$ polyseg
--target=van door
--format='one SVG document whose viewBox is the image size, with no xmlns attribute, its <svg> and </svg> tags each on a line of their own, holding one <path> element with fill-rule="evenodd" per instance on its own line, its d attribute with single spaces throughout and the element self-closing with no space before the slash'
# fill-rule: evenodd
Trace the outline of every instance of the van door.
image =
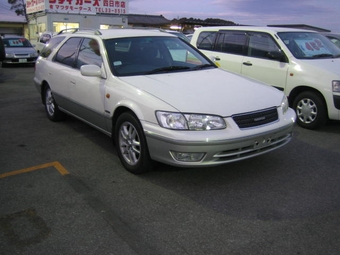
<svg viewBox="0 0 340 255">
<path fill-rule="evenodd" d="M 242 62 L 244 57 L 246 46 L 246 39 L 247 39 L 245 31 L 220 31 L 217 36 L 216 41 L 214 48 L 214 57 L 213 61 L 220 67 L 229 71 L 240 74 L 242 70 Z"/>
<path fill-rule="evenodd" d="M 288 69 L 289 65 L 286 57 L 274 40 L 270 34 L 258 32 L 248 32 L 248 42 L 247 53 L 242 62 L 241 73 L 246 76 L 250 77 L 265 83 L 273 86 L 283 91 L 284 91 L 287 77 Z"/>
</svg>

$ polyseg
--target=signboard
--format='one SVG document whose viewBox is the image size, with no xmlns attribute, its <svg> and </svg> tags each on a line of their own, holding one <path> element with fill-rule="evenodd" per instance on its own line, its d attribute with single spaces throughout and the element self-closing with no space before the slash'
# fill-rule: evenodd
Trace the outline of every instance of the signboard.
<svg viewBox="0 0 340 255">
<path fill-rule="evenodd" d="M 33 13 L 41 11 L 44 11 L 46 9 L 45 6 L 45 0 L 26 0 L 26 10 L 27 14 Z"/>
<path fill-rule="evenodd" d="M 27 8 L 27 14 L 45 10 L 50 12 L 57 13 L 80 13 L 85 14 L 87 13 L 92 14 L 96 13 L 111 14 L 128 14 L 128 0 L 26 0 Z"/>
</svg>

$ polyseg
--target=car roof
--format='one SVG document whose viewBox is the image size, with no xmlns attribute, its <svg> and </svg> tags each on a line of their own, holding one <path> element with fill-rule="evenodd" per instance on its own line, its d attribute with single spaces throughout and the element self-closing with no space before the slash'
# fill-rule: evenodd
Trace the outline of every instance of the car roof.
<svg viewBox="0 0 340 255">
<path fill-rule="evenodd" d="M 273 27 L 253 26 L 218 26 L 216 27 L 202 27 L 197 29 L 197 30 L 204 31 L 210 31 L 237 30 L 257 31 L 277 33 L 278 32 L 311 32 L 318 33 L 315 31 L 303 29 L 290 28 L 280 27 Z"/>
<path fill-rule="evenodd" d="M 100 30 L 92 29 L 79 29 L 72 32 L 59 33 L 58 35 L 68 35 L 70 34 L 78 36 L 81 35 L 95 35 L 103 39 L 121 38 L 130 37 L 154 36 L 171 37 L 176 37 L 176 36 L 169 33 L 166 33 L 156 30 L 132 29 L 98 29 Z"/>
</svg>

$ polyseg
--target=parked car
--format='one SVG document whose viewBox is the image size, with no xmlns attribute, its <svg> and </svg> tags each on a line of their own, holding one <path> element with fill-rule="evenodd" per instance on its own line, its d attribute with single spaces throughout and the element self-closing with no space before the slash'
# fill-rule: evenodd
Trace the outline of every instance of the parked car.
<svg viewBox="0 0 340 255">
<path fill-rule="evenodd" d="M 2 62 L 2 66 L 4 67 L 8 65 L 23 64 L 34 64 L 38 56 L 38 54 L 34 48 L 34 47 L 26 38 L 17 36 L 13 36 L 7 37 L 7 36 L 2 39 L 5 49 L 5 57 L 3 61 Z"/>
<path fill-rule="evenodd" d="M 5 58 L 5 50 L 3 41 L 1 35 L 0 38 L 0 62 L 2 62 Z"/>
<path fill-rule="evenodd" d="M 189 40 L 190 42 L 193 36 L 193 34 L 187 34 L 186 36 Z"/>
<path fill-rule="evenodd" d="M 48 32 L 43 32 L 39 37 L 35 48 L 38 53 L 39 55 L 41 51 L 54 35 L 56 33 L 50 32 L 46 31 Z"/>
<path fill-rule="evenodd" d="M 324 125 L 328 119 L 340 120 L 340 49 L 319 33 L 308 30 L 300 30 L 288 28 L 228 26 L 229 27 L 203 27 L 196 30 L 192 39 L 191 43 L 222 68 L 257 80 L 273 86 L 283 91 L 288 96 L 290 105 L 297 112 L 297 121 L 300 126 L 310 129 L 316 129 Z"/>
<path fill-rule="evenodd" d="M 36 87 L 41 96 L 48 118 L 53 121 L 62 120 L 66 114 L 76 117 L 113 138 L 119 158 L 126 169 L 133 173 L 141 173 L 152 169 L 154 162 L 161 162 L 175 166 L 190 167 L 213 166 L 249 158 L 277 149 L 290 141 L 296 116 L 293 110 L 289 108 L 287 98 L 281 91 L 219 69 L 212 62 L 196 49 L 176 36 L 159 31 L 124 29 L 82 31 L 54 36 L 43 50 L 36 63 L 34 81 Z"/>
<path fill-rule="evenodd" d="M 324 35 L 332 41 L 336 46 L 340 48 L 340 33 L 323 33 L 323 35 Z"/>
</svg>

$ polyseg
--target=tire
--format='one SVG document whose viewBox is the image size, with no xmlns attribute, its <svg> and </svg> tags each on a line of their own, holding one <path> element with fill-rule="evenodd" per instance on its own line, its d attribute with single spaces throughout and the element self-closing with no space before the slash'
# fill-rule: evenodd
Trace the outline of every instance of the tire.
<svg viewBox="0 0 340 255">
<path fill-rule="evenodd" d="M 60 111 L 58 106 L 53 97 L 52 91 L 51 90 L 49 86 L 46 86 L 45 90 L 44 91 L 44 99 L 45 109 L 47 116 L 50 120 L 55 122 L 58 121 L 63 120 L 65 117 L 65 113 L 64 113 Z"/>
<path fill-rule="evenodd" d="M 328 119 L 327 115 L 327 111 L 326 104 L 322 96 L 318 93 L 310 91 L 306 91 L 299 94 L 295 99 L 293 103 L 293 108 L 297 115 L 297 123 L 302 127 L 308 129 L 317 129 L 325 125 Z"/>
<path fill-rule="evenodd" d="M 135 115 L 129 112 L 125 112 L 118 117 L 115 128 L 114 140 L 118 155 L 121 162 L 125 169 L 134 174 L 139 174 L 147 172 L 153 170 L 153 162 L 150 157 L 144 133 L 141 125 Z"/>
</svg>

